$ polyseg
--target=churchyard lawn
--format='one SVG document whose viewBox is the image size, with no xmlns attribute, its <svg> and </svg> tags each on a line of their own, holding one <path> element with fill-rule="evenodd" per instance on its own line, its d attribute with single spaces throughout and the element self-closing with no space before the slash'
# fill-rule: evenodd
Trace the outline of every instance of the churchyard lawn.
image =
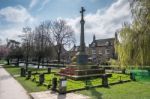
<svg viewBox="0 0 150 99">
<path fill-rule="evenodd" d="M 76 91 L 76 93 L 79 93 L 90 96 L 93 99 L 130 99 L 149 99 L 150 97 L 150 81 L 138 81 L 136 82 L 132 81 L 130 82 L 119 84 L 111 85 L 107 88 L 102 87 L 96 88 L 91 88 L 87 90 L 80 91 Z M 34 78 L 33 74 L 31 77 L 32 78 L 28 80 L 24 77 L 16 76 L 15 79 L 19 82 L 20 82 L 23 87 L 29 92 L 36 92 L 49 90 L 47 88 L 47 86 L 41 85 L 39 86 L 37 82 L 38 82 L 38 75 L 35 75 L 35 81 L 30 80 Z M 67 81 L 67 91 L 77 89 L 85 88 L 85 86 L 94 86 L 102 84 L 101 83 L 101 79 L 99 78 L 95 78 L 97 79 L 92 79 L 87 81 L 87 85 L 85 80 L 80 81 L 76 81 L 69 79 Z M 120 81 L 120 76 L 121 78 L 121 80 L 129 80 L 129 76 L 128 75 L 120 74 L 113 74 L 111 78 L 108 79 L 110 84 L 111 83 L 112 83 Z M 20 68 L 18 67 L 10 66 L 4 65 L 6 66 L 2 66 L 13 76 L 18 75 L 20 75 Z M 45 80 L 44 84 L 50 84 L 51 86 L 51 79 L 54 77 L 56 77 L 58 80 L 60 77 L 53 74 L 59 71 L 59 69 L 52 69 L 52 73 L 50 74 L 45 74 Z M 47 69 L 39 69 L 38 72 L 40 73 L 47 72 Z M 32 68 L 28 68 L 30 69 L 29 70 L 34 71 L 36 70 Z"/>
</svg>

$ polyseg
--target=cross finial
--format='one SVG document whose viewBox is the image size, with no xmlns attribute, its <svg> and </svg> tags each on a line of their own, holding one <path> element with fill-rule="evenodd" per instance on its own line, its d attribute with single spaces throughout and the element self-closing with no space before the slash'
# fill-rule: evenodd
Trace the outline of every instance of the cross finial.
<svg viewBox="0 0 150 99">
<path fill-rule="evenodd" d="M 85 10 L 84 7 L 81 7 L 81 11 L 80 11 L 82 19 L 83 19 L 83 14 Z"/>
</svg>

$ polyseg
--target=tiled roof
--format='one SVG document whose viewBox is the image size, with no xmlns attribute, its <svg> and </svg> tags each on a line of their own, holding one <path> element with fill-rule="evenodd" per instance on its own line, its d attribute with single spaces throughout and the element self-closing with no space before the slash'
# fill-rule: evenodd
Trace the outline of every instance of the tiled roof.
<svg viewBox="0 0 150 99">
<path fill-rule="evenodd" d="M 95 44 L 96 42 L 96 46 L 103 46 L 112 45 L 113 41 L 114 43 L 115 38 L 108 38 L 106 39 L 100 39 L 93 41 L 92 42 L 89 46 L 92 47 L 94 42 Z"/>
</svg>

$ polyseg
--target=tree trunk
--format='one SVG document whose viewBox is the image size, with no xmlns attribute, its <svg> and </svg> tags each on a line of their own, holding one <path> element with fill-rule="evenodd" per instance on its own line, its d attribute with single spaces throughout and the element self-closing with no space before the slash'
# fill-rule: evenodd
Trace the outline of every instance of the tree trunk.
<svg viewBox="0 0 150 99">
<path fill-rule="evenodd" d="M 26 59 L 26 71 L 28 71 L 28 56 Z"/>
<path fill-rule="evenodd" d="M 39 56 L 38 61 L 38 67 L 37 68 L 39 69 L 41 58 Z"/>
<path fill-rule="evenodd" d="M 46 59 L 47 61 L 47 66 L 49 63 L 48 58 Z"/>
<path fill-rule="evenodd" d="M 58 54 L 58 59 L 57 57 L 58 63 L 59 65 L 60 61 L 60 51 Z"/>
<path fill-rule="evenodd" d="M 19 60 L 20 60 L 18 56 L 16 66 L 20 67 L 19 66 Z"/>
<path fill-rule="evenodd" d="M 57 52 L 58 56 L 58 63 L 60 63 L 61 57 L 61 45 L 59 43 L 58 48 L 58 54 Z"/>
<path fill-rule="evenodd" d="M 44 68 L 44 58 L 40 59 L 42 60 L 42 68 Z"/>
<path fill-rule="evenodd" d="M 9 58 L 5 59 L 7 60 L 7 65 L 10 65 Z"/>
</svg>

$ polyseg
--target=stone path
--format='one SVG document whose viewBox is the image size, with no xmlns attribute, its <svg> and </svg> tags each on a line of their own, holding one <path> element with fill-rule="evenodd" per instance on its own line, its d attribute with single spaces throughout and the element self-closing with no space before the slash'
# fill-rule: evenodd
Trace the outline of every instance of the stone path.
<svg viewBox="0 0 150 99">
<path fill-rule="evenodd" d="M 30 99 L 30 98 L 26 91 L 13 77 L 3 68 L 2 67 L 1 65 L 0 68 L 0 99 Z"/>
<path fill-rule="evenodd" d="M 80 95 L 82 94 L 69 93 L 65 95 L 64 93 L 64 95 L 60 95 L 57 93 L 52 92 L 48 91 L 43 91 L 45 92 L 38 92 L 30 93 L 33 98 L 36 99 L 89 99 L 89 97 L 88 96 Z"/>
</svg>

